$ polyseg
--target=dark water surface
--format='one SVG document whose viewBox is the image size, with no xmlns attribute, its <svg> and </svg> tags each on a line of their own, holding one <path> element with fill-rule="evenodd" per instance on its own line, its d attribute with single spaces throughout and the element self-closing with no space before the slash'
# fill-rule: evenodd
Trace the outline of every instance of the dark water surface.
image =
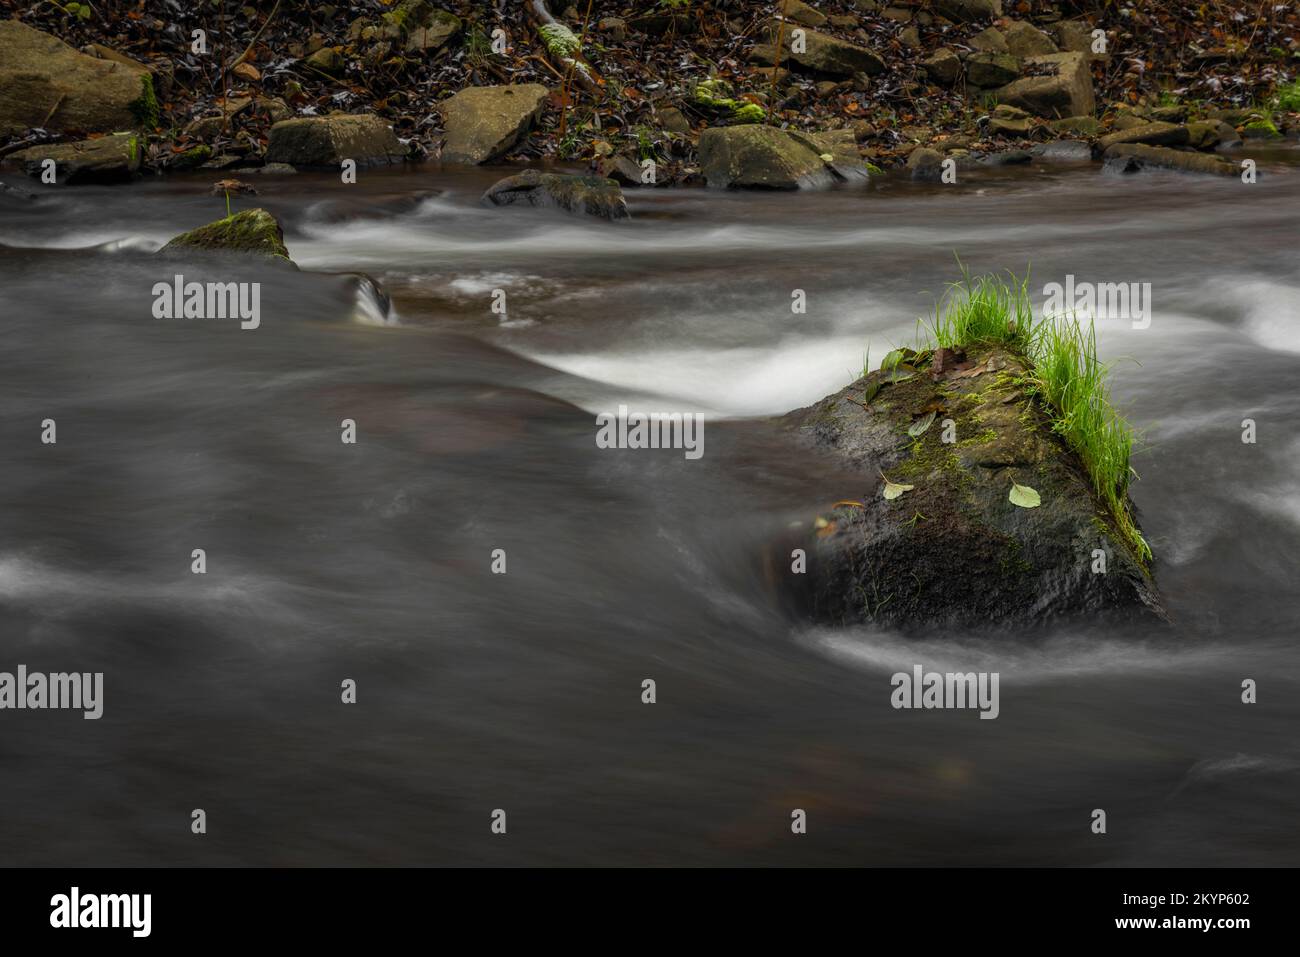
<svg viewBox="0 0 1300 957">
<path fill-rule="evenodd" d="M 156 259 L 151 251 L 174 234 L 225 214 L 203 177 L 43 192 L 32 203 L 0 197 L 0 669 L 104 671 L 105 717 L 92 722 L 70 712 L 0 712 L 0 860 L 7 864 L 859 864 L 1292 865 L 1300 863 L 1300 594 L 1300 332 L 1299 175 L 1281 168 L 1254 185 L 1174 177 L 1112 179 L 1091 168 L 1032 167 L 940 189 L 890 181 L 870 190 L 809 195 L 728 195 L 699 190 L 628 191 L 633 220 L 621 225 L 476 203 L 498 171 L 367 173 L 355 187 L 316 175 L 256 180 L 303 271 Z M 784 613 L 759 558 L 769 542 L 828 502 L 863 494 L 857 482 L 792 453 L 753 419 L 813 403 L 904 340 L 956 273 L 954 252 L 975 271 L 1032 266 L 1033 290 L 1050 281 L 1151 282 L 1155 310 L 1149 329 L 1111 320 L 1099 327 L 1118 405 L 1145 434 L 1135 495 L 1176 627 L 1170 634 L 1119 634 L 1078 623 L 1048 635 L 932 636 L 811 628 Z M 918 663 L 935 670 L 999 671 L 1002 715 L 891 709 L 889 675 Z M 262 325 L 152 318 L 152 287 L 174 275 L 262 282 Z M 708 412 L 705 452 L 597 450 L 593 413 L 617 407 Z M 357 293 L 350 272 L 369 272 L 393 294 L 395 314 Z M 809 811 L 809 834 L 789 833 L 794 807 Z M 1108 811 L 1108 834 L 1089 832 L 1091 809 Z M 1240 703 L 1243 678 L 1259 682 L 1259 704 Z M 207 835 L 189 833 L 192 808 L 208 812 Z M 342 679 L 358 681 L 358 704 L 339 703 Z M 206 549 L 208 574 L 190 574 L 191 549 Z M 494 808 L 508 811 L 508 835 L 489 833 Z M 357 421 L 358 445 L 340 443 L 341 419 Z M 58 445 L 39 443 L 44 418 L 57 420 Z M 642 679 L 656 679 L 658 704 L 640 703 Z M 489 573 L 494 548 L 506 549 L 508 574 Z M 1242 419 L 1257 420 L 1258 443 L 1241 443 Z M 807 314 L 791 314 L 791 290 L 807 292 Z M 489 309 L 496 289 L 506 292 L 506 317 Z"/>
</svg>

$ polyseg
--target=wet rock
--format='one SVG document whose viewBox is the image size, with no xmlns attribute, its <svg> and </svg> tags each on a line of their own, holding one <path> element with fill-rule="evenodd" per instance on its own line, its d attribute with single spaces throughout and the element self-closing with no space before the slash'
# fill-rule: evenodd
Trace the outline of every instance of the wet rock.
<svg viewBox="0 0 1300 957">
<path fill-rule="evenodd" d="M 916 181 L 941 182 L 942 172 L 943 154 L 936 150 L 924 147 L 919 147 L 910 153 L 906 164 L 911 179 Z"/>
<path fill-rule="evenodd" d="M 345 159 L 352 159 L 360 166 L 401 162 L 407 151 L 390 128 L 378 116 L 335 114 L 321 117 L 305 117 L 278 122 L 272 125 L 265 157 L 266 163 L 284 163 L 297 167 L 336 167 Z"/>
<path fill-rule="evenodd" d="M 1020 61 L 1010 54 L 990 53 L 976 53 L 969 56 L 966 62 L 967 78 L 971 85 L 982 88 L 1002 87 L 1018 78 L 1020 74 Z"/>
<path fill-rule="evenodd" d="M 1092 160 L 1092 150 L 1089 143 L 1077 140 L 1058 140 L 1052 142 L 1035 146 L 1031 151 L 1034 156 L 1040 159 L 1051 162 L 1082 162 Z"/>
<path fill-rule="evenodd" d="M 1011 165 L 1019 165 L 1030 163 L 1034 155 L 1029 151 L 1021 149 L 1013 149 L 1011 150 L 1004 150 L 986 155 L 980 161 L 980 165 L 988 167 L 997 167 Z"/>
<path fill-rule="evenodd" d="M 166 244 L 161 251 L 199 250 L 269 257 L 273 259 L 291 261 L 283 240 L 283 232 L 279 222 L 265 209 L 260 208 L 241 212 L 179 235 Z"/>
<path fill-rule="evenodd" d="M 544 173 L 531 169 L 498 181 L 484 193 L 483 200 L 494 206 L 516 205 L 562 209 L 569 212 L 591 215 L 610 220 L 626 219 L 629 215 L 622 191 L 614 180 L 602 177 Z"/>
<path fill-rule="evenodd" d="M 139 136 L 133 133 L 121 133 L 70 143 L 48 144 L 33 147 L 14 153 L 10 158 L 19 163 L 26 173 L 34 177 L 41 177 L 46 160 L 54 160 L 57 183 L 64 184 L 118 182 L 130 180 L 140 169 L 143 153 L 143 147 Z"/>
<path fill-rule="evenodd" d="M 1027 373 L 1024 360 L 1000 347 L 966 346 L 966 359 L 936 373 L 924 367 L 886 387 L 887 373 L 875 372 L 816 404 L 776 420 L 798 445 L 837 464 L 841 480 L 826 488 L 823 501 L 810 510 L 806 530 L 774 546 L 788 568 L 791 547 L 803 547 L 808 557 L 807 574 L 790 576 L 790 592 L 802 613 L 830 626 L 866 622 L 887 627 L 918 628 L 1036 626 L 1083 616 L 1158 623 L 1165 618 L 1155 585 L 1093 492 L 1080 461 L 1052 430 L 1043 408 L 1014 379 Z M 1013 482 L 1036 489 L 1042 502 L 1037 508 L 1022 508 L 1008 500 Z M 912 489 L 886 500 L 884 478 Z M 1106 554 L 1106 573 L 1093 574 L 1096 549 Z M 929 417 L 933 424 L 914 437 L 908 431 Z M 952 420 L 952 442 L 944 443 L 944 420 Z"/>
<path fill-rule="evenodd" d="M 783 189 L 824 188 L 844 178 L 836 169 L 837 164 L 854 164 L 865 171 L 856 153 L 851 130 L 835 131 L 835 135 L 799 134 L 761 125 L 747 125 L 704 129 L 699 142 L 700 165 L 709 186 Z M 848 160 L 852 149 L 853 161 Z"/>
<path fill-rule="evenodd" d="M 1240 166 L 1223 158 L 1206 154 L 1179 150 L 1167 147 L 1122 143 L 1110 147 L 1103 155 L 1104 171 L 1111 173 L 1134 173 L 1152 169 L 1176 171 L 1219 176 L 1237 176 L 1240 172 Z"/>
<path fill-rule="evenodd" d="M 781 36 L 784 51 L 783 59 L 796 63 L 808 69 L 834 76 L 849 77 L 858 72 L 873 76 L 882 73 L 885 68 L 884 62 L 879 55 L 872 50 L 829 35 L 805 29 L 805 48 L 800 52 L 793 52 L 790 31 L 784 30 Z M 772 35 L 774 41 L 779 34 L 774 28 Z"/>
<path fill-rule="evenodd" d="M 1198 150 L 1211 150 L 1221 146 L 1229 147 L 1242 145 L 1242 141 L 1233 127 L 1220 120 L 1207 120 L 1188 123 L 1188 145 Z"/>
<path fill-rule="evenodd" d="M 547 88 L 539 84 L 500 85 L 463 89 L 443 102 L 440 107 L 446 132 L 442 153 L 443 162 L 474 164 L 486 162 L 508 152 L 540 118 L 547 93 Z"/>
<path fill-rule="evenodd" d="M 1188 144 L 1189 134 L 1186 127 L 1167 123 L 1154 122 L 1140 125 L 1106 135 L 1100 138 L 1097 143 L 1097 151 L 1102 154 L 1113 145 L 1125 143 L 1139 143 L 1151 145 L 1178 146 Z"/>
<path fill-rule="evenodd" d="M 15 20 L 0 20 L 0 135 L 18 133 L 39 126 L 51 131 L 72 130 L 88 132 L 119 131 L 158 124 L 158 106 L 150 73 L 141 65 L 131 66 L 114 59 L 102 59 L 82 53 L 58 39 Z"/>
<path fill-rule="evenodd" d="M 1059 52 L 1056 45 L 1047 34 L 1031 24 L 1021 21 L 1011 21 L 1003 26 L 1003 34 L 1010 52 L 1017 57 L 1024 58 L 1055 53 Z"/>
<path fill-rule="evenodd" d="M 1093 115 L 1095 103 L 1091 74 L 1086 57 L 1079 53 L 1067 52 L 1026 59 L 1026 67 L 1048 71 L 1047 75 L 1025 76 L 997 90 L 996 94 L 1000 102 L 1019 107 L 1037 115 L 1049 118 L 1072 116 Z"/>
<path fill-rule="evenodd" d="M 929 77 L 936 82 L 945 85 L 951 85 L 957 81 L 961 71 L 961 62 L 955 52 L 946 48 L 941 48 L 921 62 Z"/>
<path fill-rule="evenodd" d="M 599 164 L 600 175 L 623 185 L 642 185 L 641 177 L 642 171 L 641 166 L 631 158 L 620 154 L 603 158 Z"/>
</svg>

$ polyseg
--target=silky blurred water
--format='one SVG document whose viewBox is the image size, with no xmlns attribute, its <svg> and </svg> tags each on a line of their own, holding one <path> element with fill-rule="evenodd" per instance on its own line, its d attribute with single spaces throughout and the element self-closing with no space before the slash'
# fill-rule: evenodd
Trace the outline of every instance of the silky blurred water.
<svg viewBox="0 0 1300 957">
<path fill-rule="evenodd" d="M 612 224 L 537 210 L 482 208 L 477 197 L 502 170 L 367 172 L 354 187 L 329 176 L 258 177 L 259 203 L 281 216 L 298 272 L 263 265 L 161 260 L 152 251 L 176 233 L 225 215 L 205 176 L 61 190 L 6 177 L 37 198 L 0 197 L 0 608 L 0 669 L 104 671 L 105 715 L 97 722 L 66 712 L 0 711 L 0 860 L 7 864 L 378 864 L 1295 865 L 1300 857 L 1300 657 L 1295 650 L 1300 539 L 1300 318 L 1294 165 L 1275 160 L 1254 185 L 1167 176 L 1113 179 L 1090 167 L 1033 165 L 936 188 L 889 180 L 867 189 L 807 195 L 628 190 L 632 221 Z M 1116 633 L 1078 622 L 1050 633 L 927 636 L 812 627 L 787 613 L 764 555 L 790 524 L 809 522 L 827 502 L 862 495 L 859 479 L 792 451 L 761 420 L 820 399 L 906 340 L 958 271 L 955 257 L 974 271 L 1030 268 L 1032 291 L 1057 280 L 1152 283 L 1152 325 L 1103 321 L 1099 346 L 1114 366 L 1114 401 L 1144 434 L 1134 494 L 1175 627 L 1167 633 Z M 593 413 L 620 405 L 707 413 L 706 452 L 598 450 Z M 891 709 L 889 674 L 912 667 L 1001 673 L 1001 715 Z M 262 323 L 153 319 L 151 287 L 174 276 L 262 282 Z M 368 273 L 392 296 L 392 311 L 351 274 Z M 790 834 L 791 808 L 808 811 L 808 834 Z M 190 574 L 191 549 L 206 549 L 207 575 Z M 190 834 L 191 809 L 207 811 L 208 834 Z M 1090 833 L 1092 809 L 1108 811 L 1108 834 Z M 1259 682 L 1258 704 L 1239 702 L 1244 678 Z M 508 811 L 507 836 L 488 829 L 495 808 Z M 39 442 L 44 418 L 57 420 L 57 445 Z M 356 679 L 358 703 L 339 703 L 343 679 Z M 343 418 L 357 422 L 357 445 L 339 441 Z M 657 681 L 658 703 L 641 704 L 642 679 Z M 1244 418 L 1257 420 L 1258 442 L 1242 444 Z M 506 575 L 489 570 L 496 548 L 507 553 Z M 793 290 L 806 293 L 807 313 L 791 312 Z"/>
</svg>

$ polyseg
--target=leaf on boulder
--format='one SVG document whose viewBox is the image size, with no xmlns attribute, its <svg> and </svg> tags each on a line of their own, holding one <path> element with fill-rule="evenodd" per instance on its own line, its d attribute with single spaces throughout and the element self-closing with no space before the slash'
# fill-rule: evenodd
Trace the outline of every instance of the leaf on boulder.
<svg viewBox="0 0 1300 957">
<path fill-rule="evenodd" d="M 881 476 L 884 481 L 883 497 L 887 500 L 893 500 L 898 498 L 905 493 L 914 489 L 913 485 L 907 484 L 895 483 L 888 479 L 882 472 Z"/>
<path fill-rule="evenodd" d="M 918 419 L 909 427 L 908 432 L 909 436 L 916 438 L 920 436 L 926 432 L 934 422 L 936 416 L 936 412 L 932 410 L 922 417 Z"/>
<path fill-rule="evenodd" d="M 1035 508 L 1041 504 L 1041 498 L 1038 492 L 1033 488 L 1016 483 L 1013 478 L 1009 499 L 1014 504 L 1023 508 Z"/>
</svg>

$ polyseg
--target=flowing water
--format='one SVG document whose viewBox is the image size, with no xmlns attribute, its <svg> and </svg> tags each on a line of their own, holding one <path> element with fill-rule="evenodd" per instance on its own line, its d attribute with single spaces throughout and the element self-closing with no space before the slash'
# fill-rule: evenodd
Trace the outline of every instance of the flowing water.
<svg viewBox="0 0 1300 957">
<path fill-rule="evenodd" d="M 0 861 L 11 864 L 1295 864 L 1300 862 L 1300 655 L 1296 650 L 1300 545 L 1300 281 L 1296 226 L 1300 182 L 1285 154 L 1254 185 L 1169 176 L 1112 178 L 1084 165 L 994 171 L 954 189 L 887 180 L 868 189 L 804 195 L 629 190 L 632 221 L 613 224 L 544 211 L 482 208 L 477 197 L 502 170 L 370 172 L 354 187 L 320 175 L 258 180 L 261 203 L 281 217 L 299 271 L 155 257 L 168 237 L 225 214 L 207 176 L 42 192 L 31 202 L 0 195 L 0 448 L 0 670 L 104 671 L 104 718 L 28 710 L 0 712 Z M 815 402 L 907 339 L 957 272 L 954 255 L 975 272 L 1031 266 L 1034 297 L 1047 281 L 1151 282 L 1152 324 L 1100 323 L 1100 350 L 1114 365 L 1114 400 L 1144 435 L 1134 493 L 1175 628 L 1123 634 L 1079 622 L 1046 635 L 912 635 L 812 627 L 787 613 L 761 557 L 786 528 L 863 489 L 861 477 L 831 471 L 771 435 L 762 418 Z M 707 412 L 705 455 L 596 448 L 594 413 L 618 408 Z M 892 709 L 889 676 L 913 668 L 1000 672 L 1001 715 Z M 153 285 L 185 278 L 261 281 L 261 325 L 153 318 Z M 808 811 L 808 834 L 791 835 L 790 809 Z M 193 808 L 207 811 L 208 834 L 189 833 Z M 1108 834 L 1090 833 L 1092 809 L 1107 810 Z M 40 442 L 42 419 L 57 421 L 57 445 Z M 357 681 L 357 704 L 340 703 L 341 681 Z M 496 808 L 509 814 L 505 837 L 489 831 Z M 1240 702 L 1245 678 L 1258 682 L 1258 704 Z M 206 550 L 207 574 L 190 573 L 194 548 Z M 657 682 L 657 704 L 641 703 L 644 678 Z M 345 418 L 357 422 L 356 445 L 339 440 Z M 491 573 L 493 549 L 506 551 L 507 574 Z M 1242 443 L 1245 418 L 1257 421 L 1257 443 Z M 806 292 L 807 312 L 791 312 L 793 290 Z M 354 275 L 374 276 L 392 304 Z"/>
</svg>

